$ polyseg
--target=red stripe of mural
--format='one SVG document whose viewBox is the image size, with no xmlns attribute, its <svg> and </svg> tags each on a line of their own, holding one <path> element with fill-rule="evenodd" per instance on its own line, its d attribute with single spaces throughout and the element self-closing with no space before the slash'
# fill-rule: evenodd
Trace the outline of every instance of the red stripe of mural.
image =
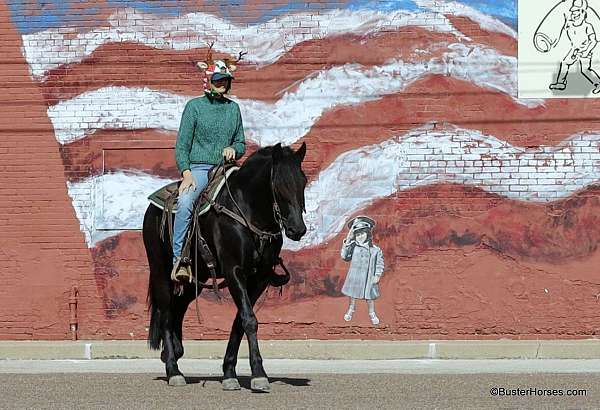
<svg viewBox="0 0 600 410">
<path fill-rule="evenodd" d="M 478 23 L 467 17 L 459 16 L 455 16 L 449 14 L 445 16 L 457 30 L 469 37 L 476 43 L 488 45 L 496 49 L 501 54 L 516 56 L 518 48 L 517 40 L 513 37 L 507 34 L 484 30 Z"/>
<path fill-rule="evenodd" d="M 569 260 L 585 260 L 594 254 L 600 241 L 600 185 L 592 185 L 564 199 L 544 204 L 512 200 L 477 188 L 456 184 L 439 184 L 399 192 L 394 196 L 381 199 L 364 209 L 357 210 L 357 214 L 368 215 L 374 218 L 378 224 L 373 237 L 386 254 L 402 258 L 410 258 L 431 250 L 479 247 L 489 248 L 505 256 L 518 260 L 543 263 L 563 263 Z M 306 263 L 318 255 L 323 255 L 319 263 L 322 270 L 317 280 L 321 280 L 336 265 L 344 264 L 337 254 L 345 231 L 330 241 L 315 248 L 309 248 L 288 254 L 299 264 Z M 565 277 L 575 279 L 579 273 L 564 271 Z"/>
<path fill-rule="evenodd" d="M 400 193 L 395 197 L 382 200 L 359 213 L 373 216 L 377 222 L 374 240 L 383 250 L 386 266 L 381 286 L 383 296 L 375 303 L 384 326 L 376 330 L 370 326 L 365 305 L 359 305 L 357 320 L 349 324 L 342 320 L 348 299 L 339 293 L 349 265 L 339 255 L 341 240 L 345 232 L 319 247 L 296 252 L 284 252 L 283 256 L 294 277 L 280 298 L 273 289 L 266 303 L 259 311 L 262 337 L 277 338 L 301 337 L 309 332 L 310 337 L 327 338 L 351 337 L 388 338 L 392 335 L 401 338 L 479 338 L 518 335 L 524 338 L 592 335 L 596 330 L 595 295 L 600 293 L 600 284 L 596 284 L 597 268 L 600 258 L 597 245 L 600 240 L 600 227 L 600 189 L 591 188 L 563 200 L 547 205 L 521 203 L 493 195 L 479 189 L 449 184 L 441 184 Z M 146 279 L 144 251 L 139 233 L 127 232 L 99 243 L 93 252 L 98 266 L 109 267 L 97 273 L 99 281 L 106 283 L 106 303 L 112 307 L 114 329 L 143 331 L 144 304 L 134 302 L 143 300 L 146 290 L 134 285 Z M 204 323 L 200 326 L 195 323 L 195 313 L 190 310 L 186 324 L 186 337 L 218 338 L 226 336 L 233 311 L 232 304 L 217 305 L 211 295 L 205 295 L 200 303 Z M 563 315 L 566 304 L 576 315 Z M 120 276 L 114 272 L 129 272 Z"/>
<path fill-rule="evenodd" d="M 262 67 L 241 63 L 238 67 L 233 93 L 238 97 L 262 100 L 276 100 L 284 90 L 313 73 L 331 66 L 342 65 L 350 62 L 366 65 L 379 65 L 392 58 L 399 58 L 419 61 L 424 59 L 428 60 L 446 51 L 445 43 L 458 41 L 452 34 L 434 32 L 416 27 L 410 27 L 396 32 L 387 32 L 367 37 L 350 35 L 307 41 L 296 45 L 282 56 L 276 63 Z M 148 87 L 185 95 L 197 95 L 202 89 L 201 77 L 193 62 L 205 59 L 207 48 L 185 51 L 162 50 L 135 43 L 111 43 L 102 46 L 81 62 L 51 70 L 42 84 L 46 101 L 50 104 L 55 104 L 61 100 L 70 99 L 84 92 L 108 86 Z M 436 43 L 441 45 L 435 54 L 414 55 L 414 49 L 426 50 Z M 230 57 L 215 52 L 213 58 Z"/>
<path fill-rule="evenodd" d="M 93 264 L 66 188 L 64 170 L 57 143 L 51 129 L 40 89 L 30 78 L 27 64 L 21 54 L 22 40 L 11 21 L 8 6 L 0 2 L 0 36 L 3 64 L 0 68 L 1 93 L 0 128 L 0 152 L 2 156 L 0 199 L 1 228 L 0 235 L 0 339 L 70 339 L 69 322 L 69 299 L 71 287 L 76 285 L 80 292 L 80 315 L 86 319 L 80 322 L 80 334 L 89 337 L 97 332 L 102 314 L 95 282 L 91 273 Z"/>
<path fill-rule="evenodd" d="M 470 129 L 475 129 L 519 147 L 537 147 L 541 145 L 556 145 L 577 132 L 600 130 L 600 100 L 595 99 L 579 100 L 567 103 L 560 100 L 549 100 L 542 106 L 530 108 L 516 102 L 509 96 L 451 77 L 432 75 L 411 85 L 403 92 L 387 96 L 377 100 L 354 106 L 343 106 L 326 112 L 303 139 L 310 146 L 319 148 L 307 151 L 306 161 L 312 164 L 315 172 L 326 167 L 342 153 L 367 144 L 375 144 L 400 135 L 425 123 L 436 122 L 442 127 L 447 123 Z M 312 172 L 311 177 L 317 176 Z"/>
<path fill-rule="evenodd" d="M 121 170 L 135 170 L 165 178 L 180 178 L 175 162 L 174 149 L 176 138 L 176 133 L 153 129 L 145 130 L 101 130 L 88 137 L 61 146 L 60 150 L 65 166 L 68 171 L 68 181 L 75 182 L 93 176 Z M 246 145 L 246 155 L 240 159 L 241 162 L 258 148 L 255 144 L 249 141 Z"/>
</svg>

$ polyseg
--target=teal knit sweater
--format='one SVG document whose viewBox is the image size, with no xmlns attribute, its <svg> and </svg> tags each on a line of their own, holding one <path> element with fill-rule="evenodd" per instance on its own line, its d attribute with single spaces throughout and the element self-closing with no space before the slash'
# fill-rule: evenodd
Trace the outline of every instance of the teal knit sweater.
<svg viewBox="0 0 600 410">
<path fill-rule="evenodd" d="M 190 163 L 202 163 L 215 165 L 220 163 L 223 157 L 222 152 L 225 147 L 232 147 L 236 153 L 237 160 L 245 153 L 245 139 L 241 114 L 237 103 L 226 98 L 218 99 L 205 95 L 190 100 L 186 105 L 182 115 L 175 148 L 176 163 L 180 173 L 190 168 Z"/>
</svg>

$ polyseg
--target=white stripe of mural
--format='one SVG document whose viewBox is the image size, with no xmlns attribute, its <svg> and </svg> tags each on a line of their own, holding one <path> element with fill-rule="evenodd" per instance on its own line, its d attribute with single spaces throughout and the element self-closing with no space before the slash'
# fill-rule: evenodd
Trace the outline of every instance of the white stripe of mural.
<svg viewBox="0 0 600 410">
<path fill-rule="evenodd" d="M 345 34 L 367 35 L 384 31 L 394 31 L 407 26 L 419 26 L 425 29 L 451 33 L 458 37 L 463 38 L 442 14 L 433 12 L 416 12 L 402 11 L 384 12 L 372 10 L 335 10 L 319 13 L 298 13 L 277 17 L 264 23 L 247 26 L 238 26 L 224 19 L 205 13 L 192 13 L 179 17 L 167 17 L 145 13 L 131 9 L 120 9 L 107 19 L 108 28 L 97 28 L 87 32 L 80 32 L 75 28 L 64 27 L 23 35 L 24 53 L 34 77 L 43 76 L 47 71 L 65 64 L 79 62 L 91 54 L 101 45 L 114 42 L 134 42 L 159 49 L 187 50 L 204 47 L 215 40 L 215 50 L 235 55 L 242 49 L 248 52 L 244 60 L 261 64 L 273 63 L 292 47 L 300 42 Z M 300 31 L 299 27 L 310 29 Z"/>
<path fill-rule="evenodd" d="M 585 133 L 574 135 L 557 146 L 542 146 L 533 150 L 513 146 L 492 136 L 484 135 L 477 131 L 464 129 L 437 130 L 427 126 L 377 144 L 349 151 L 341 155 L 307 187 L 305 220 L 309 231 L 299 243 L 286 240 L 283 247 L 292 250 L 319 245 L 335 236 L 349 217 L 379 200 L 400 191 L 442 182 L 472 185 L 510 199 L 543 203 L 567 197 L 577 191 L 600 180 L 600 134 Z M 155 190 L 172 181 L 137 172 L 119 172 L 90 178 L 82 182 L 68 183 L 69 192 L 73 198 L 76 191 L 88 188 L 97 195 L 96 201 L 73 202 L 90 247 L 108 235 L 119 233 L 96 231 L 96 225 L 124 226 L 128 228 L 141 228 L 144 211 L 148 204 L 146 197 Z M 94 203 L 96 208 L 91 210 L 81 206 Z M 94 215 L 101 215 L 101 220 L 94 220 Z M 339 192 L 338 196 L 332 197 L 331 192 Z"/>
<path fill-rule="evenodd" d="M 366 67 L 358 64 L 348 64 L 322 71 L 303 80 L 293 93 L 287 93 L 274 103 L 251 100 L 238 100 L 244 120 L 247 137 L 262 146 L 278 143 L 291 144 L 304 136 L 326 111 L 340 105 L 359 104 L 401 91 L 417 79 L 429 74 L 444 74 L 510 95 L 519 103 L 531 107 L 542 104 L 543 100 L 516 100 L 517 86 L 517 65 L 516 58 L 499 54 L 493 49 L 479 46 L 471 47 L 456 43 L 449 46 L 450 51 L 439 58 L 424 62 L 411 63 L 398 60 L 390 61 L 387 65 Z M 77 140 L 99 129 L 137 129 L 158 128 L 174 131 L 178 129 L 181 114 L 186 102 L 191 98 L 146 88 L 106 87 L 101 89 L 84 93 L 72 99 L 63 101 L 48 108 L 48 115 L 54 127 L 57 140 L 63 144 Z"/>
<path fill-rule="evenodd" d="M 479 24 L 482 29 L 488 31 L 506 34 L 516 39 L 517 38 L 517 34 L 514 29 L 497 19 L 491 16 L 485 14 L 467 5 L 457 2 L 441 0 L 414 0 L 419 7 L 447 15 L 466 17 Z M 507 3 L 507 7 L 512 7 L 508 1 Z"/>
</svg>

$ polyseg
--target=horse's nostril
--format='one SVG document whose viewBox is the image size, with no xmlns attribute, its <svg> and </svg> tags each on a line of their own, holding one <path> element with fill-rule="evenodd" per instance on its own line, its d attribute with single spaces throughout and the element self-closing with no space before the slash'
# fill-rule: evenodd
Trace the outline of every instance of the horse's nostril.
<svg viewBox="0 0 600 410">
<path fill-rule="evenodd" d="M 290 238 L 291 239 L 295 240 L 299 240 L 303 237 L 306 232 L 306 228 L 298 229 L 291 228 L 289 229 L 288 229 L 287 233 Z"/>
</svg>

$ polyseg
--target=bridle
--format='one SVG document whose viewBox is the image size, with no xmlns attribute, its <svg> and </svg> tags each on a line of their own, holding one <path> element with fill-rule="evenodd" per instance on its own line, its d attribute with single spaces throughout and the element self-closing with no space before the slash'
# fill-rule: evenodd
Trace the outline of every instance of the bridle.
<svg viewBox="0 0 600 410">
<path fill-rule="evenodd" d="M 283 217 L 276 197 L 273 179 L 273 166 L 271 166 L 270 175 L 270 184 L 273 201 L 273 214 L 275 221 L 279 226 L 279 230 L 273 232 L 260 229 L 250 222 L 235 200 L 231 192 L 225 170 L 223 160 L 221 163 L 221 167 L 228 195 L 235 206 L 238 213 L 237 214 L 233 212 L 226 207 L 216 203 L 216 201 L 213 205 L 216 211 L 224 213 L 244 226 L 258 236 L 260 244 L 257 248 L 261 256 L 266 242 L 281 236 L 287 219 Z M 255 243 L 256 248 L 256 240 Z"/>
</svg>

